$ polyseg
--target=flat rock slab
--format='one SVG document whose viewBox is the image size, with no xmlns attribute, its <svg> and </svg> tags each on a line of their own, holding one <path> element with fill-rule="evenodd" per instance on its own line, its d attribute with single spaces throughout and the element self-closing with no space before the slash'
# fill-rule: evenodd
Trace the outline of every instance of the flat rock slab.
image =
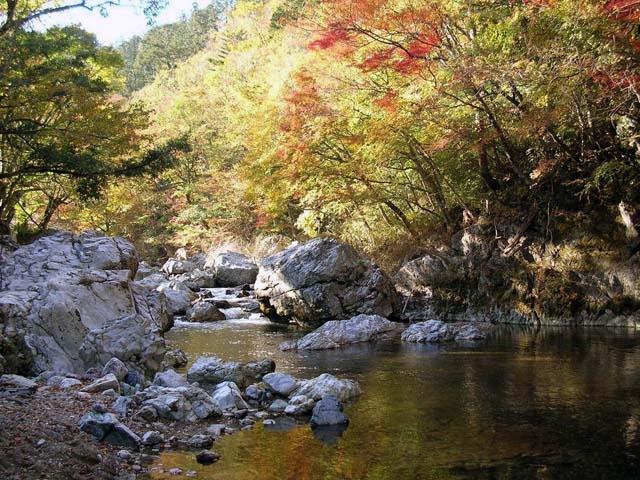
<svg viewBox="0 0 640 480">
<path fill-rule="evenodd" d="M 377 315 L 366 315 L 362 314 L 347 320 L 329 321 L 297 341 L 284 342 L 278 347 L 282 350 L 311 350 L 332 349 L 352 344 L 375 341 L 383 339 L 396 338 L 400 335 L 403 325 Z"/>
</svg>

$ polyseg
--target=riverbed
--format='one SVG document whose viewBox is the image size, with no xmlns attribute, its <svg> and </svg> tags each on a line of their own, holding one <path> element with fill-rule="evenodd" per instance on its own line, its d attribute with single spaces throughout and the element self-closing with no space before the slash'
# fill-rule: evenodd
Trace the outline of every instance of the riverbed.
<svg viewBox="0 0 640 480">
<path fill-rule="evenodd" d="M 205 325 L 179 324 L 166 336 L 193 359 L 201 355 L 215 355 L 227 360 L 245 361 L 262 358 L 274 358 L 278 371 L 306 379 L 327 372 L 359 381 L 364 394 L 345 410 L 351 421 L 347 430 L 316 436 L 308 425 L 282 422 L 270 427 L 257 423 L 253 429 L 220 438 L 213 447 L 223 458 L 212 466 L 197 465 L 192 452 L 164 452 L 160 460 L 165 470 L 174 467 L 197 472 L 196 478 L 240 480 L 337 479 L 640 479 L 640 335 L 630 330 L 509 327 L 499 326 L 486 340 L 474 345 L 437 346 L 394 343 L 355 346 L 339 350 L 297 353 L 278 351 L 278 343 L 302 335 L 300 331 L 270 323 L 257 314 L 248 319 L 231 320 Z M 156 473 L 152 478 L 176 478 Z"/>
</svg>

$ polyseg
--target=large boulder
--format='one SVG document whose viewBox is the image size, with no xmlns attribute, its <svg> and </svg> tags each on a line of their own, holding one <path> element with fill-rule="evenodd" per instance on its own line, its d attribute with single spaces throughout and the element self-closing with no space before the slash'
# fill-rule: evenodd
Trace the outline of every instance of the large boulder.
<svg viewBox="0 0 640 480">
<path fill-rule="evenodd" d="M 221 287 L 233 287 L 248 284 L 254 284 L 258 271 L 258 267 L 248 256 L 235 252 L 223 252 L 215 255 L 207 261 L 207 265 L 215 271 L 216 279 L 217 284 Z"/>
<path fill-rule="evenodd" d="M 374 341 L 380 339 L 393 337 L 399 335 L 402 325 L 377 315 L 366 315 L 362 314 L 347 320 L 327 322 L 312 332 L 295 341 L 285 342 L 280 345 L 280 350 L 310 350 L 331 349 L 351 344 Z"/>
<path fill-rule="evenodd" d="M 203 386 L 215 386 L 226 381 L 234 382 L 238 386 L 243 389 L 252 384 L 261 380 L 263 376 L 275 370 L 275 363 L 268 359 L 241 364 L 237 362 L 226 362 L 216 357 L 198 357 L 187 373 L 187 380 L 192 383 L 197 382 Z"/>
<path fill-rule="evenodd" d="M 255 291 L 263 312 L 275 321 L 291 321 L 305 325 L 320 325 L 329 320 L 350 318 L 359 314 L 375 314 L 387 317 L 393 313 L 398 303 L 398 295 L 387 275 L 375 264 L 362 256 L 351 246 L 330 238 L 318 238 L 290 248 L 263 260 L 255 284 Z"/>
<path fill-rule="evenodd" d="M 133 245 L 121 238 L 107 237 L 95 232 L 87 232 L 77 235 L 67 232 L 57 232 L 41 238 L 8 254 L 0 267 L 0 277 L 3 281 L 0 297 L 0 334 L 14 333 L 21 337 L 34 355 L 32 371 L 37 372 L 47 370 L 81 373 L 93 366 L 103 367 L 104 363 L 95 364 L 96 357 L 83 357 L 78 353 L 89 332 L 111 325 L 116 320 L 136 313 L 145 320 L 145 328 L 139 332 L 163 343 L 161 333 L 171 327 L 172 318 L 163 296 L 157 292 L 149 293 L 145 288 L 136 288 L 131 281 L 136 272 L 138 261 Z"/>
</svg>

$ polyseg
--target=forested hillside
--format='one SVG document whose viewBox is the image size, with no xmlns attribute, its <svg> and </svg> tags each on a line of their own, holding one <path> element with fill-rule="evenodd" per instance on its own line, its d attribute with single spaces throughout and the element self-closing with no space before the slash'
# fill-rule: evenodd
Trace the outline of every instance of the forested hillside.
<svg viewBox="0 0 640 480">
<path fill-rule="evenodd" d="M 637 244 L 636 215 L 638 199 L 638 20 L 640 8 L 630 1 L 570 0 L 421 1 L 334 1 L 272 0 L 213 5 L 176 24 L 157 28 L 116 48 L 124 56 L 124 78 L 115 90 L 130 92 L 126 108 L 150 119 L 147 127 L 135 129 L 135 145 L 159 146 L 178 139 L 190 147 L 175 156 L 173 164 L 144 177 L 125 178 L 103 185 L 100 196 L 72 195 L 53 201 L 56 224 L 126 235 L 152 255 L 163 257 L 179 246 L 203 247 L 216 237 L 250 239 L 262 233 L 277 233 L 292 239 L 326 235 L 338 236 L 390 264 L 424 250 L 448 244 L 463 228 L 475 224 L 490 226 L 504 253 L 513 255 L 529 237 L 548 243 L 588 236 L 591 242 L 634 250 Z M 51 212 L 34 200 L 19 221 L 23 228 L 48 222 Z M 116 52 L 100 47 L 101 58 L 117 68 Z"/>
</svg>

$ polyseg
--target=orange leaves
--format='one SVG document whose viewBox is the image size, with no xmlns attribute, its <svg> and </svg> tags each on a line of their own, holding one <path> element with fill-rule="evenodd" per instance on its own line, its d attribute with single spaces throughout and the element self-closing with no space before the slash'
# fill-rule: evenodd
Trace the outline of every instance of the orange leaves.
<svg viewBox="0 0 640 480">
<path fill-rule="evenodd" d="M 383 97 L 373 100 L 373 103 L 379 107 L 392 112 L 396 111 L 398 107 L 397 102 L 397 98 L 398 96 L 396 92 L 388 91 Z"/>
<path fill-rule="evenodd" d="M 335 29 L 331 29 L 327 31 L 324 35 L 317 39 L 313 41 L 309 44 L 309 48 L 313 50 L 323 50 L 328 49 L 334 46 L 339 43 L 343 42 L 349 39 L 349 32 L 346 30 L 339 27 L 335 27 Z"/>
</svg>

